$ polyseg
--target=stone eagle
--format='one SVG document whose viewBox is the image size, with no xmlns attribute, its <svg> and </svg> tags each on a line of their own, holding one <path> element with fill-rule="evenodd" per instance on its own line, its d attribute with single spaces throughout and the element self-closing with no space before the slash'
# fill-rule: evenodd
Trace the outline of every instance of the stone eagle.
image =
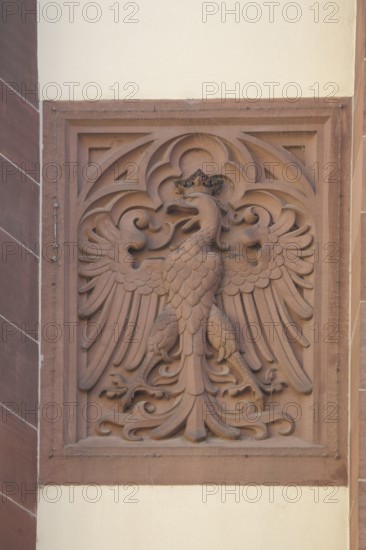
<svg viewBox="0 0 366 550">
<path fill-rule="evenodd" d="M 313 286 L 309 277 L 315 268 L 311 259 L 313 238 L 309 225 L 304 223 L 296 208 L 266 191 L 255 204 L 230 204 L 220 197 L 225 178 L 221 175 L 207 175 L 199 168 L 189 177 L 175 181 L 177 198 L 164 202 L 159 211 L 166 220 L 173 219 L 171 230 L 160 243 L 149 246 L 148 232 L 154 239 L 161 229 L 154 226 L 150 208 L 140 207 L 136 193 L 136 208 L 128 207 L 116 222 L 107 211 L 96 214 L 93 227 L 86 230 L 80 244 L 79 291 L 82 299 L 78 311 L 80 318 L 97 324 L 98 330 L 83 343 L 89 358 L 79 377 L 79 388 L 86 393 L 98 387 L 99 396 L 120 402 L 119 423 L 126 439 L 166 439 L 178 434 L 193 442 L 200 442 L 210 436 L 229 439 L 240 439 L 244 424 L 234 420 L 232 412 L 222 413 L 222 400 L 240 398 L 265 414 L 266 396 L 274 392 L 281 392 L 286 385 L 303 394 L 312 392 L 312 383 L 302 364 L 302 350 L 310 345 L 300 329 L 302 321 L 313 317 L 313 308 L 304 295 Z M 125 419 L 130 407 L 135 407 L 135 421 L 129 424 Z"/>
</svg>

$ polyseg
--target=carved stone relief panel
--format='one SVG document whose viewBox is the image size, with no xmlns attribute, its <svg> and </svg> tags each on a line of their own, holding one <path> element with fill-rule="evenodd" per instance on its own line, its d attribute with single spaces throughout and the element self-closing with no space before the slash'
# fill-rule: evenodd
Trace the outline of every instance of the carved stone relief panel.
<svg viewBox="0 0 366 550">
<path fill-rule="evenodd" d="M 282 103 L 254 108 L 242 103 L 142 102 L 133 109 L 114 104 L 47 104 L 45 115 L 44 241 L 53 254 L 43 258 L 43 320 L 60 328 L 60 338 L 44 338 L 43 405 L 61 410 L 60 418 L 44 424 L 42 470 L 45 481 L 81 480 L 115 482 L 189 483 L 210 480 L 252 482 L 286 480 L 304 483 L 327 480 L 346 481 L 345 461 L 347 322 L 346 310 L 347 258 L 342 231 L 347 219 L 347 105 L 319 106 L 306 102 L 297 109 Z"/>
</svg>

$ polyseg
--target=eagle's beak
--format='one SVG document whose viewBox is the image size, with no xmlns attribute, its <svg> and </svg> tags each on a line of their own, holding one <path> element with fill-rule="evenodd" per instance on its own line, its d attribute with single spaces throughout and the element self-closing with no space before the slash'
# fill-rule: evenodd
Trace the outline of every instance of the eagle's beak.
<svg viewBox="0 0 366 550">
<path fill-rule="evenodd" d="M 191 203 L 187 201 L 183 198 L 180 198 L 172 201 L 166 204 L 164 209 L 166 213 L 171 213 L 175 212 L 191 210 L 193 214 L 198 212 L 198 209 Z"/>
</svg>

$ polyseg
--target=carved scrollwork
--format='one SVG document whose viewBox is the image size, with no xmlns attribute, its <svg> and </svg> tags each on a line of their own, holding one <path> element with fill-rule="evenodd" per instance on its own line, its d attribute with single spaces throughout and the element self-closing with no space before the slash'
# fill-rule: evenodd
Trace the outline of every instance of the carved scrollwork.
<svg viewBox="0 0 366 550">
<path fill-rule="evenodd" d="M 134 145 L 116 145 L 103 157 L 103 171 L 94 181 L 81 187 L 79 233 L 79 316 L 87 325 L 92 323 L 99 329 L 82 343 L 87 358 L 79 370 L 79 389 L 104 403 L 105 411 L 95 433 L 106 436 L 116 429 L 124 439 L 138 441 L 183 438 L 195 443 L 217 438 L 240 440 L 250 436 L 260 440 L 273 434 L 290 435 L 295 429 L 293 418 L 285 411 L 271 413 L 268 406 L 274 394 L 282 394 L 290 388 L 301 396 L 312 392 L 312 381 L 302 354 L 310 345 L 302 326 L 313 317 L 313 260 L 315 187 L 306 167 L 286 149 L 248 134 L 221 135 L 217 134 L 190 133 L 155 138 L 145 135 Z M 137 181 L 130 183 L 126 170 L 118 168 L 135 160 L 138 170 Z M 108 403 L 118 404 L 118 411 L 108 412 Z M 114 182 L 106 173 L 112 166 Z M 283 166 L 292 177 L 283 178 Z"/>
</svg>

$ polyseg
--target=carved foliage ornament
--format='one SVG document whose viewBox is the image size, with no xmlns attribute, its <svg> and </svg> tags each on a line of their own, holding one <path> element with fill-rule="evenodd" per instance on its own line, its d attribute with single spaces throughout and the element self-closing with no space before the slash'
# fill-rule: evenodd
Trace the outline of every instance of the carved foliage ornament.
<svg viewBox="0 0 366 550">
<path fill-rule="evenodd" d="M 296 432 L 296 425 L 288 407 L 275 411 L 267 405 L 277 396 L 288 395 L 290 400 L 311 394 L 313 388 L 311 368 L 306 363 L 306 353 L 312 346 L 304 328 L 313 318 L 314 290 L 315 186 L 307 167 L 285 147 L 241 131 L 233 131 L 231 136 L 192 131 L 155 138 L 150 134 L 141 134 L 124 144 L 114 141 L 107 153 L 101 152 L 97 162 L 103 169 L 93 180 L 80 183 L 78 314 L 86 329 L 78 366 L 78 386 L 86 397 L 101 404 L 103 413 L 91 435 L 108 437 L 116 434 L 126 441 L 181 440 L 197 443 L 220 440 L 260 439 L 285 436 Z"/>
</svg>

